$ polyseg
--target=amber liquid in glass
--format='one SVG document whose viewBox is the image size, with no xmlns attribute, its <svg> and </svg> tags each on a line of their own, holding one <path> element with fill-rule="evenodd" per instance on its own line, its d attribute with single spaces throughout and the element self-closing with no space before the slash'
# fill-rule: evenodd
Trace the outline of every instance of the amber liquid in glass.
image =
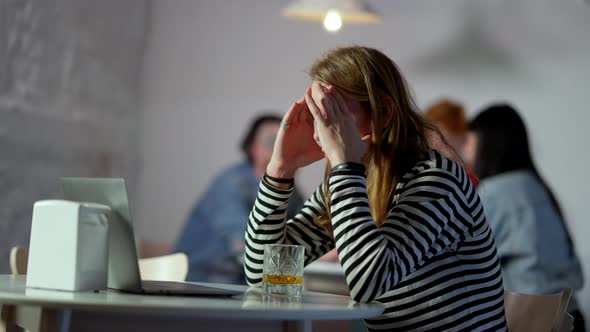
<svg viewBox="0 0 590 332">
<path fill-rule="evenodd" d="M 280 275 L 279 275 L 263 275 L 263 282 L 271 284 L 278 284 L 295 285 L 302 284 L 303 282 L 303 276 Z"/>
</svg>

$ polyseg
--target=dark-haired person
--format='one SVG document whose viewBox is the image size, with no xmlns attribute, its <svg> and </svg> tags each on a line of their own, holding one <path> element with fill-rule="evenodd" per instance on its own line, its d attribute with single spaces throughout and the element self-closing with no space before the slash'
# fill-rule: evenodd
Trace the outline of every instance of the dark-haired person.
<svg viewBox="0 0 590 332">
<path fill-rule="evenodd" d="M 535 167 L 531 153 L 525 124 L 514 108 L 504 104 L 497 104 L 486 108 L 473 119 L 469 126 L 470 133 L 466 145 L 466 156 L 481 181 L 478 189 L 488 221 L 493 231 L 500 258 L 505 289 L 517 292 L 531 294 L 545 294 L 556 293 L 568 287 L 578 291 L 583 285 L 584 281 L 581 267 L 558 201 Z M 578 308 L 575 296 L 568 311 L 574 316 L 574 331 L 584 331 L 584 320 Z"/>
<path fill-rule="evenodd" d="M 260 179 L 263 174 L 270 159 L 281 118 L 274 115 L 262 115 L 253 120 L 242 142 L 241 147 L 246 159 L 225 169 L 213 179 L 208 188 L 193 208 L 175 246 L 175 252 L 185 252 L 189 257 L 190 266 L 187 280 L 196 281 L 244 284 L 244 277 L 241 259 L 244 251 L 244 240 L 243 236 L 251 207 L 254 203 Z M 293 216 L 303 202 L 301 195 L 295 194 L 295 202 L 289 210 Z"/>
</svg>

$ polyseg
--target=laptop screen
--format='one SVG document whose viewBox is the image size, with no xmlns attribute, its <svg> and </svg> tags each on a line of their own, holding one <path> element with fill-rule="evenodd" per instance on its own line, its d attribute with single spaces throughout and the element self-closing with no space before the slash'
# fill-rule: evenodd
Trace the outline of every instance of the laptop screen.
<svg viewBox="0 0 590 332">
<path fill-rule="evenodd" d="M 132 291 L 141 291 L 141 283 L 134 234 L 132 225 L 125 180 L 121 178 L 79 178 L 70 177 L 61 179 L 65 199 L 73 201 L 99 203 L 111 207 L 112 212 L 109 218 L 109 253 L 108 288 Z"/>
</svg>

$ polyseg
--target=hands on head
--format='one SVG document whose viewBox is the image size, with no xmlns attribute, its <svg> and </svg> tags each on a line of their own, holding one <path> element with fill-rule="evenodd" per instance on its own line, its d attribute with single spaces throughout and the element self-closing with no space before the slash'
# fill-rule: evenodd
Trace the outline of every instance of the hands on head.
<svg viewBox="0 0 590 332">
<path fill-rule="evenodd" d="M 306 90 L 304 97 L 295 102 L 284 116 L 274 147 L 272 158 L 267 168 L 267 172 L 270 176 L 280 178 L 292 178 L 297 170 L 321 159 L 327 158 L 333 166 L 345 162 L 361 162 L 370 144 L 370 131 L 363 133 L 362 128 L 368 126 L 365 122 L 369 121 L 368 127 L 370 128 L 370 117 L 354 116 L 355 112 L 362 111 L 359 102 L 344 96 L 332 86 L 327 86 L 314 81 L 311 87 Z M 322 142 L 320 146 L 317 141 Z"/>
</svg>

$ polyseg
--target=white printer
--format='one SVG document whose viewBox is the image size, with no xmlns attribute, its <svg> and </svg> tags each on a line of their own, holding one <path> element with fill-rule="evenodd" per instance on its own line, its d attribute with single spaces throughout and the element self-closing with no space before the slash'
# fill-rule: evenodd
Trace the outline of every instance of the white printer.
<svg viewBox="0 0 590 332">
<path fill-rule="evenodd" d="M 42 200 L 34 203 L 29 251 L 26 286 L 30 287 L 71 291 L 98 290 L 107 289 L 109 236 L 108 229 L 108 221 L 111 211 L 110 207 L 101 204 L 77 202 L 62 200 Z"/>
</svg>

